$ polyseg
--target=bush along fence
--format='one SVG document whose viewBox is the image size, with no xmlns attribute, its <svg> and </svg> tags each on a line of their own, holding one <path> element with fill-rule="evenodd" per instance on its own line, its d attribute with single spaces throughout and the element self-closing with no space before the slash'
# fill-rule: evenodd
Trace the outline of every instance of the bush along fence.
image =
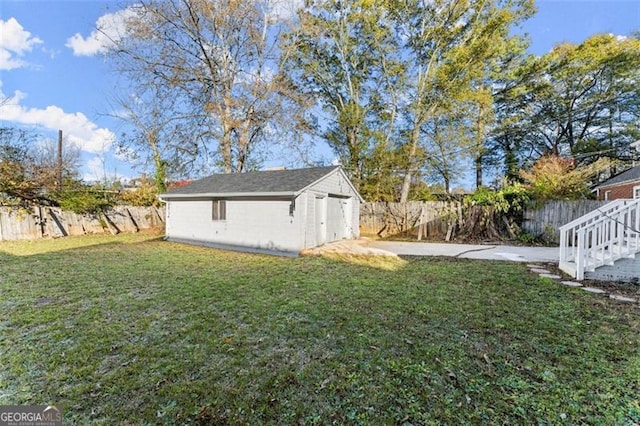
<svg viewBox="0 0 640 426">
<path fill-rule="evenodd" d="M 361 233 L 383 237 L 394 237 L 443 241 L 461 240 L 507 240 L 511 239 L 536 240 L 554 244 L 559 242 L 559 227 L 605 204 L 601 201 L 581 200 L 579 201 L 550 201 L 541 206 L 528 205 L 523 212 L 514 215 L 504 214 L 492 206 L 466 206 L 461 202 L 421 202 L 417 201 L 404 203 L 371 202 L 362 204 L 360 216 Z"/>
<path fill-rule="evenodd" d="M 29 208 L 0 207 L 0 240 L 19 240 L 58 237 L 98 233 L 104 233 L 137 232 L 144 229 L 164 228 L 165 215 L 164 208 L 148 207 L 118 206 L 93 214 L 79 214 L 52 207 L 36 206 Z"/>
</svg>

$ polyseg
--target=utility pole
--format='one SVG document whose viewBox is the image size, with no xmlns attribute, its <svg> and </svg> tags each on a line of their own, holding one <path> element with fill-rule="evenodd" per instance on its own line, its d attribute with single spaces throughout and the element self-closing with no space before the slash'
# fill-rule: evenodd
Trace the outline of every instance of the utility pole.
<svg viewBox="0 0 640 426">
<path fill-rule="evenodd" d="M 63 131 L 59 129 L 58 134 L 58 139 L 57 162 L 57 190 L 60 192 L 62 189 L 62 180 L 63 170 L 62 153 Z"/>
</svg>

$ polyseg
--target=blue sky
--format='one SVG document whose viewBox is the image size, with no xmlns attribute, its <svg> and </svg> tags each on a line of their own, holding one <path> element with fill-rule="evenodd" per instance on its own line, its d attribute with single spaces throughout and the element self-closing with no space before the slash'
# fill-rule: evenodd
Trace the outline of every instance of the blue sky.
<svg viewBox="0 0 640 426">
<path fill-rule="evenodd" d="M 82 0 L 70 1 L 0 0 L 0 93 L 12 99 L 0 108 L 0 126 L 24 126 L 37 129 L 40 133 L 53 139 L 57 137 L 57 129 L 62 129 L 69 142 L 82 147 L 81 174 L 87 180 L 117 177 L 131 178 L 142 172 L 115 156 L 113 141 L 120 132 L 121 124 L 107 116 L 111 108 L 109 102 L 116 78 L 100 53 L 102 44 L 91 35 L 97 24 L 122 9 L 124 2 Z M 594 33 L 611 33 L 624 36 L 640 30 L 640 0 L 536 0 L 538 12 L 523 28 L 531 37 L 531 53 L 541 54 L 549 51 L 554 45 L 565 41 L 578 43 Z M 330 156 L 328 148 L 320 142 L 316 149 L 318 156 Z M 268 165 L 278 164 L 282 159 L 272 158 Z"/>
</svg>

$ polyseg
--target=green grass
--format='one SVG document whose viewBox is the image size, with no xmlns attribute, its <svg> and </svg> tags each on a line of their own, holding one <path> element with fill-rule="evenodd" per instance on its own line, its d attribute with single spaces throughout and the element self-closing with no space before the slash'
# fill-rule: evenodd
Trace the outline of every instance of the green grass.
<svg viewBox="0 0 640 426">
<path fill-rule="evenodd" d="M 640 310 L 538 278 L 521 264 L 420 258 L 385 266 L 379 258 L 369 265 L 363 259 L 285 258 L 227 252 L 166 242 L 149 235 L 75 237 L 52 241 L 0 243 L 0 404 L 56 404 L 63 407 L 65 424 L 376 424 L 632 424 L 640 422 Z"/>
</svg>

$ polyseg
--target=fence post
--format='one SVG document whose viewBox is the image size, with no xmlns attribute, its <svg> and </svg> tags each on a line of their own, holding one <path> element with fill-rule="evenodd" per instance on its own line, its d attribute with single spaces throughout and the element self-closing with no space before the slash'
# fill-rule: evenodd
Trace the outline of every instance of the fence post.
<svg viewBox="0 0 640 426">
<path fill-rule="evenodd" d="M 102 217 L 103 217 L 108 229 L 112 235 L 116 235 L 120 233 L 120 231 L 107 215 L 105 211 L 101 211 Z"/>
<path fill-rule="evenodd" d="M 38 217 L 41 236 L 43 238 L 44 238 L 46 234 L 45 222 L 45 218 L 43 217 L 42 206 L 38 205 L 37 207 L 38 211 Z"/>
<path fill-rule="evenodd" d="M 421 205 L 420 215 L 419 219 L 418 228 L 418 234 L 417 238 L 419 242 L 422 238 L 422 236 L 423 228 L 422 230 L 423 225 L 424 207 L 424 202 L 422 202 Z"/>
<path fill-rule="evenodd" d="M 134 230 L 136 233 L 140 231 L 139 227 L 135 220 L 134 220 L 133 216 L 128 208 L 125 209 L 128 215 L 129 219 L 133 226 Z"/>
<path fill-rule="evenodd" d="M 64 227 L 62 223 L 54 212 L 50 207 L 48 210 L 51 217 L 61 233 L 64 237 L 68 236 L 68 233 Z"/>
</svg>

